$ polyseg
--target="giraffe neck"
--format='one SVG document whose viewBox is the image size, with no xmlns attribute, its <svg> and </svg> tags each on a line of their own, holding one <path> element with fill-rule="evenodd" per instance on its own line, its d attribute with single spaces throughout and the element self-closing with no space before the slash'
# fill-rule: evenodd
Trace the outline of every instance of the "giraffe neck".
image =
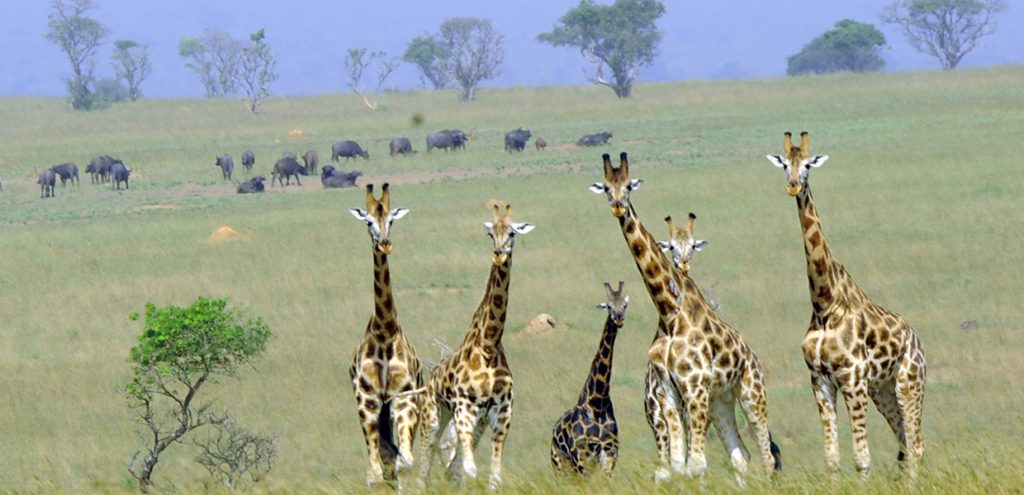
<svg viewBox="0 0 1024 495">
<path fill-rule="evenodd" d="M 578 401 L 578 405 L 587 405 L 594 409 L 600 409 L 610 406 L 610 399 L 609 395 L 613 356 L 614 343 L 617 335 L 618 327 L 609 315 L 606 321 L 599 347 L 591 366 L 589 374 Z"/>
<path fill-rule="evenodd" d="M 662 321 L 667 321 L 673 318 L 681 310 L 681 305 L 673 293 L 675 289 L 671 280 L 671 264 L 661 251 L 655 239 L 641 223 L 634 208 L 631 204 L 626 213 L 618 219 L 625 239 L 650 296 L 656 307 Z"/>
<path fill-rule="evenodd" d="M 477 344 L 486 349 L 496 348 L 500 344 L 505 326 L 505 321 L 508 299 L 508 290 L 510 277 L 511 259 L 511 252 L 501 265 L 492 264 L 484 295 L 473 317 L 472 333 L 477 331 L 477 335 L 466 336 L 476 340 Z"/>
<path fill-rule="evenodd" d="M 375 308 L 374 317 L 369 328 L 371 332 L 380 336 L 382 340 L 387 340 L 399 332 L 397 324 L 397 311 L 395 307 L 391 286 L 389 265 L 387 255 L 374 248 L 374 300 Z"/>
<path fill-rule="evenodd" d="M 837 282 L 837 268 L 824 238 L 819 217 L 815 208 L 809 186 L 805 185 L 796 198 L 803 236 L 811 301 L 815 314 L 820 315 L 826 313 L 839 298 L 839 288 Z"/>
</svg>

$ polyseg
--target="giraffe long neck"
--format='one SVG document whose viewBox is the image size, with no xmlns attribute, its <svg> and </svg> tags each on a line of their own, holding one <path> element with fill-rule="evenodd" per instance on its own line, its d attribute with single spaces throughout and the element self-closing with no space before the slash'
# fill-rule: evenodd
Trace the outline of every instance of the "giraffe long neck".
<svg viewBox="0 0 1024 495">
<path fill-rule="evenodd" d="M 597 409 L 605 408 L 610 405 L 609 391 L 612 370 L 613 352 L 618 329 L 610 315 L 606 321 L 599 347 L 591 366 L 590 371 L 578 401 L 578 405 L 588 405 L 592 408 Z"/>
<path fill-rule="evenodd" d="M 837 268 L 824 238 L 819 217 L 815 208 L 809 186 L 805 185 L 796 198 L 803 236 L 811 301 L 815 314 L 824 314 L 839 298 L 837 283 Z"/>
<path fill-rule="evenodd" d="M 398 334 L 397 313 L 392 292 L 388 259 L 387 255 L 374 248 L 374 301 L 375 307 L 374 318 L 369 330 L 379 335 L 383 341 Z"/>
<path fill-rule="evenodd" d="M 505 326 L 511 263 L 512 257 L 510 253 L 503 264 L 498 265 L 492 263 L 491 269 L 484 295 L 474 315 L 472 328 L 480 334 L 475 336 L 479 345 L 485 348 L 492 348 L 500 345 Z"/>
<path fill-rule="evenodd" d="M 655 239 L 641 223 L 634 209 L 631 204 L 626 213 L 618 219 L 625 239 L 637 266 L 641 274 L 648 292 L 657 309 L 662 321 L 667 321 L 673 318 L 681 309 L 681 305 L 673 293 L 678 290 L 672 286 L 671 275 L 672 265 L 661 251 Z"/>
</svg>

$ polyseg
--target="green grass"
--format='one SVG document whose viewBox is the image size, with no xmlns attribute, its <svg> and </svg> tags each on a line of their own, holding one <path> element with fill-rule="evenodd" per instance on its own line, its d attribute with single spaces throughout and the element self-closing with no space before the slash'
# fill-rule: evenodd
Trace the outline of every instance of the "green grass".
<svg viewBox="0 0 1024 495">
<path fill-rule="evenodd" d="M 269 100 L 255 117 L 238 101 L 141 101 L 94 113 L 72 113 L 59 98 L 0 100 L 0 330 L 0 491 L 130 492 L 125 466 L 141 442 L 118 386 L 128 379 L 127 354 L 141 328 L 126 317 L 146 304 L 187 304 L 200 295 L 223 297 L 266 320 L 277 335 L 255 369 L 213 390 L 222 405 L 252 428 L 281 433 L 280 456 L 262 490 L 278 493 L 361 492 L 367 462 L 346 372 L 347 363 L 371 312 L 371 256 L 365 228 L 344 210 L 364 205 L 361 189 L 324 191 L 312 176 L 307 186 L 250 197 L 235 195 L 213 164 L 216 154 L 254 149 L 263 176 L 281 151 L 316 148 L 324 158 L 333 140 L 356 139 L 370 149 L 371 159 L 341 166 L 363 169 L 367 180 L 394 180 L 393 203 L 413 211 L 394 227 L 392 268 L 399 319 L 422 356 L 436 357 L 435 338 L 454 346 L 462 337 L 487 277 L 490 244 L 480 223 L 490 218 L 484 202 L 497 197 L 513 204 L 515 218 L 538 226 L 517 244 L 506 346 L 516 382 L 515 417 L 505 457 L 506 490 L 513 493 L 674 492 L 699 488 L 697 481 L 677 480 L 657 487 L 650 481 L 656 454 L 641 404 L 646 354 L 657 317 L 604 199 L 585 190 L 601 177 L 600 152 L 630 152 L 632 176 L 646 179 L 633 201 L 652 232 L 664 238 L 663 216 L 697 213 L 697 236 L 711 242 L 694 260 L 692 276 L 721 301 L 723 314 L 756 349 L 767 372 L 771 428 L 784 453 L 785 472 L 773 484 L 753 474 L 748 492 L 1017 492 L 1024 483 L 1024 395 L 1018 387 L 1024 331 L 1021 284 L 1024 181 L 1017 148 L 1024 131 L 1024 67 L 983 70 L 640 85 L 630 101 L 616 101 L 605 88 L 567 87 L 484 91 L 473 104 L 459 103 L 451 93 L 387 93 L 381 111 L 369 112 L 351 95 Z M 811 132 L 813 152 L 832 156 L 825 167 L 812 171 L 812 186 L 831 250 L 875 301 L 905 316 L 923 340 L 930 368 L 925 410 L 926 466 L 916 487 L 896 481 L 896 443 L 878 413 L 869 414 L 874 475 L 866 485 L 854 480 L 847 416 L 841 412 L 842 479 L 825 482 L 820 427 L 799 347 L 810 313 L 798 219 L 783 176 L 763 155 L 780 152 L 785 130 Z M 602 281 L 624 279 L 633 301 L 617 345 L 613 389 L 622 440 L 621 463 L 612 479 L 572 482 L 552 477 L 547 457 L 551 425 L 576 397 L 598 341 L 604 316 L 592 308 L 603 299 Z M 98 153 L 120 157 L 136 172 L 130 192 L 84 183 L 42 201 L 32 173 L 69 159 L 83 166 Z M 171 447 L 154 474 L 159 488 L 189 493 L 209 490 L 188 444 Z M 738 491 L 720 443 L 712 433 L 705 486 L 711 493 Z M 424 152 L 425 133 L 448 126 L 474 132 L 466 153 Z M 548 151 L 510 155 L 502 151 L 502 134 L 520 125 L 551 143 Z M 517 332 L 537 313 L 551 313 L 563 324 L 560 333 L 538 337 Z M 572 146 L 581 134 L 613 129 L 612 147 L 596 149 Z M 409 136 L 420 152 L 408 159 L 386 157 L 389 138 Z M 207 237 L 222 224 L 249 236 L 247 241 L 211 245 Z M 477 457 L 484 478 L 488 458 L 483 447 Z M 427 118 L 423 128 L 410 123 L 417 112 Z M 292 129 L 302 129 L 307 137 L 288 138 Z"/>
</svg>

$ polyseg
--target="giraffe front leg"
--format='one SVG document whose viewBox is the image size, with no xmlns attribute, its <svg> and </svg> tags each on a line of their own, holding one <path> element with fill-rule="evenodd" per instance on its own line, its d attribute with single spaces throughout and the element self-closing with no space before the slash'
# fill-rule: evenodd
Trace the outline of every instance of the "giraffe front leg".
<svg viewBox="0 0 1024 495">
<path fill-rule="evenodd" d="M 449 468 L 449 473 L 453 480 L 461 481 L 462 476 L 474 480 L 477 475 L 473 449 L 473 442 L 474 430 L 477 422 L 478 408 L 467 400 L 460 400 L 454 404 L 453 418 L 455 431 L 457 437 L 455 458 Z"/>
<path fill-rule="evenodd" d="M 434 393 L 428 390 L 422 398 L 419 409 L 421 442 L 420 469 L 421 482 L 425 483 L 432 467 L 433 455 L 438 443 L 438 438 L 442 425 L 441 412 Z M 445 426 L 450 418 L 450 413 L 444 420 Z"/>
<path fill-rule="evenodd" d="M 819 412 L 820 419 L 823 432 L 826 467 L 835 476 L 839 470 L 838 429 L 835 405 L 837 387 L 818 373 L 813 373 L 812 378 L 812 387 Z"/>
<path fill-rule="evenodd" d="M 870 453 L 867 435 L 867 409 L 868 397 L 866 384 L 862 383 L 843 388 L 843 393 L 850 418 L 856 469 L 862 479 L 867 479 L 870 471 Z"/>
<path fill-rule="evenodd" d="M 896 398 L 896 379 L 877 387 L 868 389 L 869 396 L 874 403 L 881 414 L 886 420 L 898 443 L 899 447 L 898 461 L 904 461 L 907 451 L 907 444 L 899 404 Z"/>
<path fill-rule="evenodd" d="M 360 393 L 357 391 L 356 396 L 357 406 L 360 413 L 360 422 L 366 444 L 368 456 L 367 485 L 372 487 L 384 482 L 384 472 L 381 460 L 380 441 L 380 414 L 382 407 L 382 401 L 374 395 Z"/>
<path fill-rule="evenodd" d="M 707 466 L 705 454 L 705 445 L 708 422 L 709 404 L 709 397 L 707 385 L 708 378 L 704 376 L 698 385 L 686 391 L 685 397 L 686 401 L 688 432 L 689 441 L 686 472 L 688 476 L 702 478 Z"/>
<path fill-rule="evenodd" d="M 924 447 L 923 433 L 921 429 L 921 422 L 925 390 L 926 368 L 925 359 L 916 335 L 912 335 L 911 342 L 911 349 L 905 353 L 896 379 L 896 398 L 899 405 L 903 422 L 907 447 L 906 467 L 908 475 L 911 479 L 916 478 L 916 469 L 923 457 Z"/>
<path fill-rule="evenodd" d="M 617 438 L 613 437 L 612 438 L 606 439 L 601 451 L 599 458 L 599 462 L 602 470 L 605 474 L 610 476 L 616 465 L 618 457 L 618 453 L 619 447 Z"/>
<path fill-rule="evenodd" d="M 491 471 L 488 486 L 490 490 L 497 490 L 502 484 L 502 459 L 504 444 L 507 439 L 511 424 L 512 416 L 512 396 L 511 391 L 504 400 L 499 400 L 492 408 L 490 412 L 490 422 L 492 434 Z"/>
<path fill-rule="evenodd" d="M 418 408 L 415 397 L 401 397 L 393 402 L 393 415 L 395 419 L 395 428 L 398 438 L 399 456 L 396 463 L 396 469 L 400 480 L 405 473 L 412 468 L 414 461 L 413 445 L 419 418 Z"/>
</svg>

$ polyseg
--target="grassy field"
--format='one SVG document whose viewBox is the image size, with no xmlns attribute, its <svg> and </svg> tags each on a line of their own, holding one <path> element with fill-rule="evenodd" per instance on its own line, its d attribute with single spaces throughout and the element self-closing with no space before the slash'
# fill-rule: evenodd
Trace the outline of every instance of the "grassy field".
<svg viewBox="0 0 1024 495">
<path fill-rule="evenodd" d="M 1024 486 L 1024 395 L 1019 386 L 1024 370 L 1024 289 L 1021 285 L 1024 179 L 1018 148 L 1024 132 L 1024 66 L 983 70 L 640 85 L 627 102 L 597 87 L 520 88 L 482 91 L 474 104 L 458 103 L 453 92 L 384 94 L 381 111 L 368 112 L 353 95 L 269 100 L 255 117 L 238 101 L 141 101 L 94 113 L 73 113 L 58 99 L 0 99 L 0 441 L 0 492 L 119 492 L 133 489 L 124 466 L 141 444 L 119 387 L 130 376 L 127 355 L 141 327 L 126 316 L 146 303 L 186 305 L 200 295 L 222 297 L 267 321 L 276 335 L 256 367 L 210 391 L 246 425 L 281 435 L 278 461 L 260 490 L 278 493 L 347 493 L 363 491 L 366 458 L 346 367 L 372 309 L 370 247 L 364 226 L 344 210 L 364 205 L 361 189 L 322 190 L 317 179 L 257 196 L 238 196 L 213 165 L 216 154 L 254 149 L 263 176 L 282 151 L 315 148 L 325 158 L 334 140 L 355 139 L 370 150 L 371 160 L 341 165 L 363 170 L 365 182 L 393 181 L 393 205 L 412 209 L 394 228 L 392 270 L 400 321 L 422 356 L 437 357 L 436 340 L 457 345 L 484 288 L 491 244 L 482 227 L 490 197 L 510 201 L 516 219 L 538 225 L 516 248 L 506 348 L 516 381 L 515 417 L 505 457 L 506 491 L 514 493 L 671 493 L 698 488 L 699 482 L 679 479 L 657 486 L 650 481 L 657 455 L 641 404 L 646 354 L 657 317 L 605 201 L 585 188 L 601 178 L 600 153 L 626 151 L 645 186 L 633 195 L 638 212 L 653 232 L 664 238 L 663 216 L 697 213 L 697 235 L 711 244 L 695 258 L 691 275 L 722 304 L 722 313 L 756 349 L 767 372 L 771 430 L 784 452 L 784 473 L 773 482 L 752 474 L 746 493 L 1019 492 Z M 832 158 L 810 178 L 830 249 L 876 302 L 904 315 L 922 339 L 930 366 L 925 411 L 926 464 L 919 483 L 907 487 L 898 480 L 895 442 L 879 413 L 870 413 L 873 478 L 864 485 L 854 478 L 847 413 L 841 415 L 842 480 L 825 482 L 820 426 L 799 346 L 810 314 L 797 210 L 782 176 L 763 156 L 781 152 L 782 132 L 810 130 L 813 151 Z M 575 400 L 597 345 L 604 316 L 592 308 L 603 299 L 602 281 L 624 279 L 633 302 L 617 344 L 613 389 L 622 440 L 621 462 L 613 478 L 571 482 L 552 477 L 547 456 L 551 425 Z M 85 180 L 79 187 L 57 188 L 55 199 L 41 200 L 34 173 L 63 160 L 83 165 L 99 153 L 121 157 L 133 170 L 132 190 L 117 192 Z M 170 448 L 155 472 L 157 488 L 173 492 L 208 491 L 190 444 Z M 711 434 L 705 487 L 712 493 L 738 491 L 720 442 Z M 465 153 L 424 152 L 425 133 L 455 126 L 474 135 Z M 502 152 L 502 133 L 520 125 L 551 143 L 547 152 Z M 551 335 L 529 336 L 519 330 L 538 313 L 554 314 L 561 326 Z M 387 157 L 387 141 L 407 135 L 421 152 L 407 159 Z M 613 129 L 612 145 L 599 149 L 575 147 L 579 135 Z M 224 224 L 244 235 L 243 240 L 211 244 L 209 235 Z M 482 447 L 477 459 L 486 480 L 487 455 Z M 437 478 L 434 491 L 452 488 Z"/>
</svg>

